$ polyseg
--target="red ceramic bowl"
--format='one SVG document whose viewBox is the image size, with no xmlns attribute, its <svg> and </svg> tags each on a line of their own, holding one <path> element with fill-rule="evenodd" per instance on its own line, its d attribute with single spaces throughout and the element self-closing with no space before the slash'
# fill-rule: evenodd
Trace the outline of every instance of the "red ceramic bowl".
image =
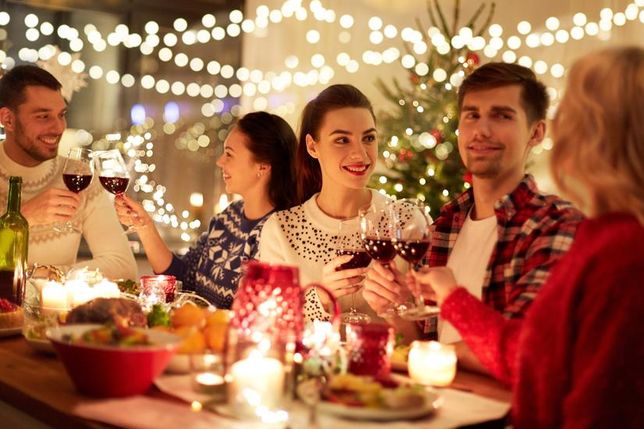
<svg viewBox="0 0 644 429">
<path fill-rule="evenodd" d="M 155 378 L 163 372 L 175 352 L 180 340 L 178 336 L 165 332 L 150 330 L 145 331 L 153 345 L 124 347 L 112 346 L 105 346 L 71 343 L 65 338 L 79 338 L 85 331 L 100 327 L 100 325 L 84 325 L 60 326 L 48 329 L 46 335 L 51 341 L 68 374 L 79 392 L 96 397 L 122 397 L 140 394 L 144 393 L 151 385 Z"/>
</svg>

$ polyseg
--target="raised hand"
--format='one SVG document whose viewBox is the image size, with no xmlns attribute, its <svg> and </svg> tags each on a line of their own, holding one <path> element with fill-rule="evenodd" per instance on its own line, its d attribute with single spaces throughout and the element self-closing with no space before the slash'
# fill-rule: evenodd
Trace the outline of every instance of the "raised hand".
<svg viewBox="0 0 644 429">
<path fill-rule="evenodd" d="M 21 213 L 27 220 L 30 226 L 41 225 L 64 222 L 72 218 L 76 213 L 80 205 L 81 199 L 79 195 L 68 190 L 52 188 L 44 191 L 28 201 L 23 202 L 21 209 Z"/>
<path fill-rule="evenodd" d="M 353 259 L 353 255 L 343 255 L 335 258 L 328 263 L 323 267 L 322 274 L 321 283 L 332 291 L 336 298 L 356 292 L 362 287 L 362 283 L 364 279 L 367 268 L 355 268 L 336 271 L 337 268 Z"/>
<path fill-rule="evenodd" d="M 393 305 L 403 303 L 407 297 L 408 290 L 404 285 L 404 278 L 398 270 L 393 262 L 388 263 L 388 268 L 378 262 L 373 262 L 366 273 L 366 278 L 364 284 L 363 296 L 370 307 L 378 314 L 382 314 Z"/>
<path fill-rule="evenodd" d="M 423 267 L 421 270 L 413 272 L 412 274 L 416 281 L 414 287 L 425 297 L 431 297 L 433 294 L 437 303 L 440 306 L 448 295 L 458 287 L 456 280 L 451 269 L 447 267 L 432 267 L 434 268 Z"/>
<path fill-rule="evenodd" d="M 147 226 L 152 224 L 152 220 L 148 214 L 142 206 L 124 194 L 120 194 L 115 197 L 114 201 L 117 215 L 121 223 L 127 226 L 134 226 L 138 228 Z"/>
</svg>

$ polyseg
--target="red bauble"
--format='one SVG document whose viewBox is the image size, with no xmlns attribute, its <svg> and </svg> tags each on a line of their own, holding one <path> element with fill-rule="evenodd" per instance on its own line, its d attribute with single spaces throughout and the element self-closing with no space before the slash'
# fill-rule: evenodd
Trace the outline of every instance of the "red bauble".
<svg viewBox="0 0 644 429">
<path fill-rule="evenodd" d="M 477 65 L 479 65 L 480 61 L 480 59 L 478 55 L 475 53 L 471 52 L 466 55 L 466 60 L 468 64 L 476 66 Z"/>
<path fill-rule="evenodd" d="M 436 143 L 438 144 L 442 143 L 444 139 L 444 135 L 443 134 L 440 130 L 436 129 L 434 129 L 430 131 L 430 134 L 436 139 Z"/>
<path fill-rule="evenodd" d="M 472 173 L 468 171 L 466 171 L 463 176 L 463 180 L 464 182 L 469 184 L 472 185 Z"/>
</svg>

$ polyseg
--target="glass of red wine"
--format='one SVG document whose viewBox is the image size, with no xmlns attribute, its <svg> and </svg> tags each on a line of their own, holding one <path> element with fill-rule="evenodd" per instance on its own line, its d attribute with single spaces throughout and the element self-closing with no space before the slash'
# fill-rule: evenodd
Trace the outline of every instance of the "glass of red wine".
<svg viewBox="0 0 644 429">
<path fill-rule="evenodd" d="M 420 199 L 402 199 L 391 203 L 391 209 L 394 222 L 393 246 L 398 254 L 409 263 L 409 270 L 413 270 L 423 259 L 430 247 L 431 237 L 431 228 L 432 220 L 428 213 L 428 208 Z M 427 305 L 421 295 L 417 295 L 413 304 L 400 306 L 397 310 L 399 317 L 408 320 L 421 320 L 430 315 L 438 313 L 439 309 L 436 305 Z"/>
<path fill-rule="evenodd" d="M 352 255 L 352 259 L 344 263 L 336 268 L 336 271 L 348 269 L 367 267 L 371 261 L 371 256 L 367 253 L 362 244 L 359 233 L 356 229 L 355 220 L 345 220 L 340 222 L 338 234 L 336 238 L 336 252 L 337 256 Z M 342 320 L 345 324 L 354 323 L 367 323 L 371 321 L 371 317 L 368 314 L 358 311 L 355 304 L 355 295 L 357 292 L 351 294 L 351 305 L 348 311 L 341 314 Z"/>
<path fill-rule="evenodd" d="M 73 147 L 69 151 L 63 167 L 63 180 L 67 188 L 71 191 L 78 194 L 89 186 L 92 180 L 93 174 L 92 152 L 87 148 Z M 53 228 L 58 232 L 82 232 L 70 220 L 61 224 L 55 224 Z"/>
<path fill-rule="evenodd" d="M 381 207 L 372 204 L 368 207 L 360 210 L 359 215 L 360 235 L 364 249 L 366 250 L 370 257 L 386 267 L 392 262 L 396 255 L 396 251 L 393 245 L 394 223 L 391 208 L 391 204 L 388 203 Z M 396 315 L 396 311 L 397 305 L 393 305 L 380 314 L 381 317 L 391 317 Z"/>
<path fill-rule="evenodd" d="M 129 185 L 130 177 L 126 164 L 119 150 L 116 149 L 101 151 L 95 151 L 93 157 L 96 164 L 96 168 L 100 182 L 104 189 L 117 197 L 122 196 L 126 191 Z M 126 234 L 137 231 L 135 227 L 131 225 L 123 232 Z"/>
</svg>

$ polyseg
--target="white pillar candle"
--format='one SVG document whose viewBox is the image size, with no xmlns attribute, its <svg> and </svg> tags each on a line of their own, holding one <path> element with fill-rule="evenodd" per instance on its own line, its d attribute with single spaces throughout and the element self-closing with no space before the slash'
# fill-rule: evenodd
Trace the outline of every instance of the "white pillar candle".
<svg viewBox="0 0 644 429">
<path fill-rule="evenodd" d="M 68 296 L 66 288 L 60 283 L 49 281 L 44 285 L 41 293 L 42 297 L 41 304 L 42 307 L 48 309 L 63 311 L 68 309 Z"/>
<path fill-rule="evenodd" d="M 414 341 L 411 346 L 408 361 L 408 369 L 410 377 L 416 382 L 427 385 L 440 386 L 447 386 L 453 381 L 456 371 L 456 364 L 457 360 L 454 346 L 449 345 L 445 345 L 435 341 L 423 342 L 425 341 Z"/>
<path fill-rule="evenodd" d="M 65 282 L 65 288 L 67 291 L 70 303 L 72 308 L 94 299 L 94 292 L 85 281 L 79 280 L 69 280 Z"/>
<path fill-rule="evenodd" d="M 239 413 L 247 415 L 255 415 L 255 411 L 259 407 L 275 408 L 281 403 L 283 393 L 285 376 L 284 366 L 279 360 L 263 356 L 261 352 L 253 349 L 248 358 L 235 362 L 230 369 L 231 380 L 229 386 L 229 402 Z"/>
<path fill-rule="evenodd" d="M 116 283 L 110 281 L 106 279 L 102 279 L 101 281 L 94 285 L 94 291 L 95 297 L 110 298 L 116 298 L 120 297 L 120 291 Z"/>
</svg>

